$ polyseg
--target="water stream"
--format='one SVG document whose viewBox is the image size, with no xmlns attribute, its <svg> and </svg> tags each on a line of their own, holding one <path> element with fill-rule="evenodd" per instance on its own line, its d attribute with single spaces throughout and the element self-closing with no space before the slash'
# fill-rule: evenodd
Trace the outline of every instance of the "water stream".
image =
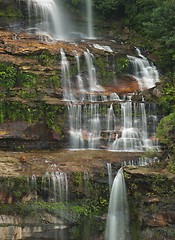
<svg viewBox="0 0 175 240">
<path fill-rule="evenodd" d="M 41 38 L 43 40 L 61 39 L 65 39 L 67 38 L 67 34 L 69 31 L 69 29 L 64 27 L 67 26 L 65 25 L 69 26 L 69 22 L 63 9 L 60 2 L 59 1 L 49 0 L 27 0 L 28 11 L 29 19 L 29 27 L 28 31 L 35 31 Z M 36 22 L 34 24 L 33 21 L 34 18 L 36 18 Z"/>
<path fill-rule="evenodd" d="M 129 218 L 128 206 L 126 190 L 125 182 L 122 167 L 118 172 L 114 180 L 111 191 L 109 205 L 107 220 L 105 236 L 105 240 L 130 240 Z"/>
<path fill-rule="evenodd" d="M 84 33 L 80 33 L 76 30 L 78 24 L 73 23 L 73 19 L 70 18 L 70 14 L 67 9 L 63 8 L 64 2 L 60 0 L 24 0 L 26 1 L 28 13 L 29 20 L 28 21 L 28 27 L 27 31 L 30 33 L 35 33 L 39 36 L 40 40 L 51 42 L 57 40 L 69 40 L 73 37 L 74 38 L 80 38 L 85 37 L 90 39 L 94 38 L 93 21 L 93 17 L 92 0 L 86 0 L 85 5 L 86 3 L 86 19 L 84 28 L 86 29 Z M 23 0 L 19 0 L 19 3 L 23 1 Z"/>
<path fill-rule="evenodd" d="M 85 50 L 80 60 L 77 50 L 72 53 L 77 69 L 75 76 L 71 77 L 70 63 L 63 48 L 60 49 L 61 61 L 61 75 L 63 94 L 63 100 L 67 106 L 68 114 L 69 149 L 74 150 L 82 150 L 86 149 L 95 150 L 102 150 L 118 152 L 143 152 L 149 150 L 158 150 L 158 143 L 155 134 L 157 122 L 157 117 L 155 113 L 155 105 L 145 102 L 144 98 L 137 102 L 132 100 L 133 93 L 123 96 L 119 96 L 116 92 L 106 93 L 105 88 L 99 84 L 96 67 L 94 63 L 94 56 L 89 49 Z M 28 9 L 29 19 L 29 32 L 34 32 L 39 35 L 41 40 L 47 41 L 64 40 L 68 40 L 70 32 L 74 30 L 62 6 L 61 1 L 49 0 L 26 0 Z M 118 172 L 113 182 L 111 163 L 107 164 L 110 195 L 109 207 L 106 227 L 105 240 L 130 240 L 129 217 L 125 182 L 122 167 Z M 137 80 L 140 91 L 155 87 L 159 79 L 159 74 L 154 64 L 141 54 L 140 50 L 136 48 L 137 56 L 128 55 L 129 66 L 127 74 Z M 43 201 L 51 203 L 67 203 L 68 199 L 68 184 L 67 175 L 62 172 L 48 172 L 41 178 L 41 187 L 40 191 Z M 39 240 L 40 234 L 48 230 L 48 225 L 44 228 L 36 226 L 31 229 L 13 226 L 10 230 L 4 227 L 0 228 L 0 232 L 4 239 L 22 239 L 22 236 L 29 237 L 34 233 Z M 56 221 L 53 229 L 46 239 L 58 239 L 63 240 L 71 239 L 65 225 L 61 222 L 64 213 L 60 207 L 59 218 L 52 222 Z M 86 0 L 87 13 L 87 34 L 88 38 L 94 38 L 93 22 L 92 1 Z M 38 201 L 37 193 L 38 189 L 36 176 L 33 174 L 31 178 L 27 181 L 32 190 L 33 200 Z M 84 191 L 84 195 L 88 198 L 90 194 L 89 185 L 89 172 L 85 171 L 83 177 Z M 140 165 L 144 166 L 152 161 L 149 159 L 138 158 L 139 161 L 123 162 L 121 166 L 132 165 Z M 93 46 L 97 49 L 112 53 L 111 47 L 100 46 L 97 42 Z M 81 65 L 82 58 L 86 69 L 82 72 Z M 10 224 L 9 219 L 5 219 L 6 224 Z M 22 219 L 16 224 L 20 224 Z M 58 213 L 57 209 L 54 213 Z M 87 227 L 85 222 L 85 229 Z M 36 21 L 33 21 L 34 17 Z"/>
<path fill-rule="evenodd" d="M 63 49 L 61 49 L 61 59 L 62 79 L 63 97 L 65 102 L 67 102 L 68 110 L 69 123 L 70 145 L 70 149 L 105 149 L 111 151 L 142 152 L 148 150 L 158 150 L 158 144 L 155 140 L 155 127 L 151 129 L 147 129 L 148 121 L 152 115 L 151 108 L 146 109 L 147 105 L 146 105 L 143 97 L 141 102 L 132 102 L 132 94 L 126 96 L 122 99 L 114 92 L 107 96 L 103 87 L 98 82 L 96 74 L 96 69 L 93 62 L 93 56 L 88 49 L 84 54 L 84 60 L 87 67 L 87 71 L 85 74 L 81 73 L 80 60 L 76 52 L 74 52 L 77 68 L 77 84 L 70 76 L 70 64 Z"/>
<path fill-rule="evenodd" d="M 90 39 L 94 38 L 93 22 L 93 16 L 92 12 L 93 14 L 92 7 L 92 0 L 86 0 L 87 12 L 87 22 L 88 32 L 87 30 L 88 34 L 88 38 L 92 38 Z"/>
</svg>

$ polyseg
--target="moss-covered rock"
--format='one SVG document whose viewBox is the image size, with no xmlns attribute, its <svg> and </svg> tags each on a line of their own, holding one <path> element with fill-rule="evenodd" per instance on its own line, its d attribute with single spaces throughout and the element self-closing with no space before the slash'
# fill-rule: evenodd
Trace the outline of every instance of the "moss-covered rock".
<svg viewBox="0 0 175 240">
<path fill-rule="evenodd" d="M 141 167 L 132 169 L 126 168 L 125 171 L 125 176 L 127 184 L 128 190 L 129 203 L 132 235 L 134 236 L 133 239 L 139 239 L 140 235 L 144 240 L 149 239 L 154 239 L 156 240 L 165 238 L 173 240 L 174 233 L 173 226 L 175 222 L 174 200 L 175 188 L 174 175 L 165 170 L 157 169 L 158 170 L 147 167 L 139 168 Z"/>
</svg>

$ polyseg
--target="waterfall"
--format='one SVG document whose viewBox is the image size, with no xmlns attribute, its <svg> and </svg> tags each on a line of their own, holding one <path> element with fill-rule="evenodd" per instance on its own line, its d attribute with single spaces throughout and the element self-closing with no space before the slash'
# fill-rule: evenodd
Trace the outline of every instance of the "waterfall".
<svg viewBox="0 0 175 240">
<path fill-rule="evenodd" d="M 99 85 L 98 86 L 96 75 L 96 70 L 93 64 L 93 56 L 89 51 L 88 49 L 86 52 L 84 52 L 85 57 L 87 65 L 88 71 L 88 76 L 89 86 L 89 90 L 93 92 L 94 91 L 101 91 L 105 90 Z"/>
<path fill-rule="evenodd" d="M 116 129 L 115 130 L 116 126 L 116 118 L 113 107 L 113 103 L 112 105 L 111 103 L 110 108 L 107 109 L 107 126 L 108 140 L 108 144 L 110 144 L 114 137 L 114 136 Z"/>
<path fill-rule="evenodd" d="M 88 38 L 94 38 L 93 26 L 93 22 L 92 7 L 92 0 L 86 0 L 87 15 L 87 24 L 88 32 L 87 30 L 88 34 Z"/>
<path fill-rule="evenodd" d="M 78 88 L 80 92 L 85 93 L 85 90 L 83 81 L 82 76 L 80 70 L 80 62 L 79 57 L 76 50 L 75 52 L 74 50 L 74 55 L 76 60 L 77 66 L 77 79 L 78 85 L 77 83 L 78 87 Z"/>
<path fill-rule="evenodd" d="M 122 101 L 115 92 L 106 96 L 103 88 L 98 83 L 95 67 L 93 63 L 94 57 L 89 50 L 84 52 L 84 59 L 87 67 L 86 71 L 81 70 L 80 61 L 79 57 L 76 51 L 74 51 L 75 62 L 77 69 L 76 76 L 70 76 L 70 64 L 63 49 L 60 50 L 61 56 L 62 86 L 63 92 L 63 99 L 66 101 L 68 109 L 70 143 L 70 149 L 106 149 L 110 151 L 116 151 L 139 152 L 151 149 L 157 149 L 157 142 L 151 139 L 155 139 L 155 132 L 148 131 L 147 123 L 148 113 L 150 112 L 146 112 L 144 98 L 142 101 L 137 103 L 132 101 L 131 95 L 123 96 Z"/>
<path fill-rule="evenodd" d="M 114 180 L 111 191 L 109 204 L 107 220 L 105 236 L 105 240 L 130 240 L 129 219 L 128 207 L 126 190 L 125 181 L 122 168 L 118 171 L 118 172 Z"/>
<path fill-rule="evenodd" d="M 133 110 L 131 101 L 121 102 L 121 124 L 123 124 L 123 128 L 121 130 L 121 134 L 120 132 L 116 134 L 116 138 L 114 142 L 112 144 L 110 148 L 110 150 L 123 151 L 142 151 L 143 149 L 142 140 L 139 134 L 139 129 L 134 129 L 133 124 L 132 110 Z M 121 136 L 119 135 L 120 133 L 121 135 Z"/>
<path fill-rule="evenodd" d="M 61 172 L 50 172 L 52 173 L 47 173 L 43 176 L 42 181 L 42 191 L 43 193 L 48 192 L 48 198 L 50 201 L 57 202 L 66 202 L 68 199 L 68 185 L 67 176 L 65 173 Z"/>
<path fill-rule="evenodd" d="M 108 179 L 109 189 L 111 191 L 113 180 L 112 171 L 112 167 L 111 163 L 107 163 Z"/>
<path fill-rule="evenodd" d="M 159 163 L 159 159 L 156 157 L 152 158 L 148 157 L 140 157 L 132 160 L 126 161 L 121 162 L 121 167 L 130 166 L 134 167 L 135 166 L 142 166 L 153 165 L 155 163 Z"/>
<path fill-rule="evenodd" d="M 66 57 L 65 53 L 61 47 L 60 51 L 61 55 L 61 63 L 62 79 L 63 96 L 63 97 L 65 101 L 68 101 L 75 100 L 73 94 L 71 84 L 69 63 Z"/>
<path fill-rule="evenodd" d="M 52 40 L 59 39 L 63 40 L 67 39 L 68 34 L 70 30 L 66 27 L 71 25 L 70 24 L 70 23 L 66 16 L 64 11 L 59 1 L 51 0 L 25 0 L 27 1 L 29 20 L 29 31 L 31 31 L 35 30 L 38 35 L 43 39 L 41 40 Z M 33 24 L 33 17 L 36 17 L 35 24 Z"/>
<path fill-rule="evenodd" d="M 151 141 L 151 137 L 152 136 L 148 137 L 147 124 L 147 118 L 144 101 L 140 103 L 132 103 L 132 101 L 121 102 L 121 125 L 124 125 L 123 126 L 120 131 L 116 134 L 116 138 L 114 142 L 110 145 L 110 150 L 115 151 L 130 151 L 128 152 L 137 151 L 143 151 L 151 149 L 157 149 L 157 144 L 159 143 Z"/>
<path fill-rule="evenodd" d="M 69 103 L 68 107 L 70 132 L 70 145 L 71 149 L 84 149 L 85 145 L 85 131 L 83 131 L 82 120 L 82 107 L 81 105 L 77 105 L 70 103 Z"/>
<path fill-rule="evenodd" d="M 116 119 L 113 107 L 113 104 L 111 104 L 110 107 L 107 112 L 107 131 L 112 132 L 110 131 L 114 131 L 116 123 Z"/>
<path fill-rule="evenodd" d="M 151 88 L 155 87 L 156 83 L 159 82 L 159 74 L 156 68 L 152 62 L 150 63 L 147 58 L 143 56 L 138 48 L 136 48 L 137 53 L 138 57 L 130 56 L 128 56 L 131 66 L 131 75 L 135 77 L 137 79 L 140 90 L 150 89 Z"/>
</svg>

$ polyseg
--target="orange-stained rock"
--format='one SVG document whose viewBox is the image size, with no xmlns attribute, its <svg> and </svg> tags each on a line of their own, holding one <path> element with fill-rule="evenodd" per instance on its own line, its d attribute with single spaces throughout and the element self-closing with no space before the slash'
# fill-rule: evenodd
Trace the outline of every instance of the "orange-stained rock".
<svg viewBox="0 0 175 240">
<path fill-rule="evenodd" d="M 159 213 L 156 213 L 156 214 L 152 216 L 152 217 L 148 223 L 149 226 L 154 227 L 165 227 L 167 224 L 166 220 L 163 214 Z"/>
<path fill-rule="evenodd" d="M 137 91 L 139 91 L 139 87 L 136 79 L 132 76 L 127 75 L 125 76 L 120 77 L 122 78 L 117 79 L 115 84 L 112 86 L 106 86 L 105 88 L 106 92 L 111 92 L 109 93 L 115 92 L 120 94 L 133 93 Z"/>
<path fill-rule="evenodd" d="M 0 203 L 12 203 L 13 199 L 12 201 L 12 196 L 7 193 L 3 192 L 0 192 Z"/>
</svg>

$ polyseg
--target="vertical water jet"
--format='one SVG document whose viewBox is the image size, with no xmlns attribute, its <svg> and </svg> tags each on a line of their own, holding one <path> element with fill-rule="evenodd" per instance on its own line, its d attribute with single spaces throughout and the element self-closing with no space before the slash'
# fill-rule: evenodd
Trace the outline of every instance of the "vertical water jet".
<svg viewBox="0 0 175 240">
<path fill-rule="evenodd" d="M 93 23 L 93 16 L 92 12 L 93 14 L 92 5 L 92 0 L 86 0 L 87 16 L 87 28 L 88 38 L 94 38 Z"/>
<path fill-rule="evenodd" d="M 109 204 L 107 220 L 106 227 L 105 236 L 105 240 L 130 240 L 130 234 L 129 219 L 129 215 L 127 197 L 126 190 L 125 181 L 123 173 L 123 169 L 121 167 L 118 172 L 114 180 L 111 191 Z"/>
<path fill-rule="evenodd" d="M 109 189 L 111 191 L 113 180 L 112 171 L 112 167 L 111 163 L 107 163 L 108 179 Z"/>
</svg>

